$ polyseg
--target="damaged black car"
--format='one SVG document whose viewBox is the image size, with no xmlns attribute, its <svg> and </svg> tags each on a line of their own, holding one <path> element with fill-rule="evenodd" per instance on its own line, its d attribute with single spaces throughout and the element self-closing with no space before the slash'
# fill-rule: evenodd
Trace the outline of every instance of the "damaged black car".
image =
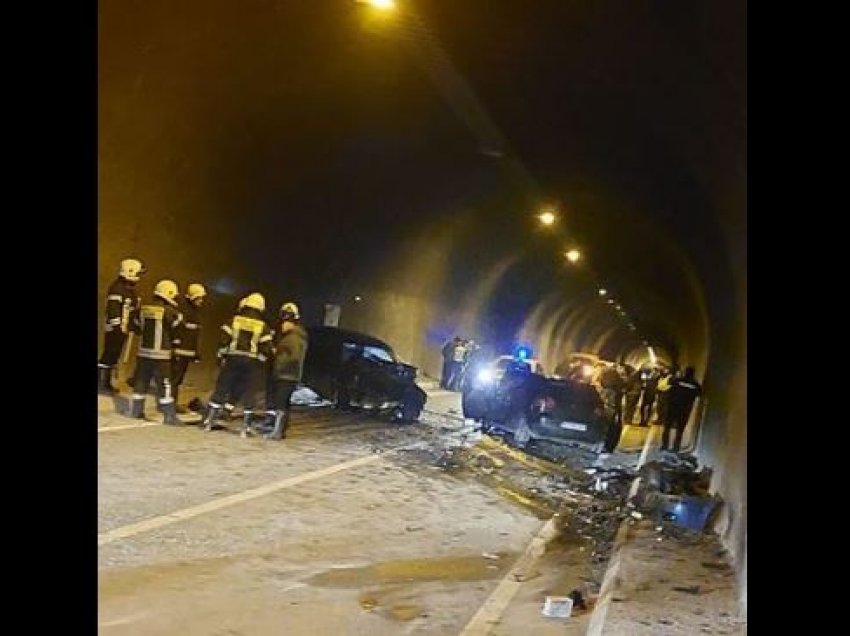
<svg viewBox="0 0 850 636">
<path fill-rule="evenodd" d="M 395 419 L 402 422 L 412 422 L 418 420 L 427 398 L 426 394 L 415 382 L 418 368 L 401 362 L 388 344 L 374 337 L 348 330 L 325 326 L 308 328 L 309 345 L 304 365 L 302 383 L 343 410 L 360 408 L 388 413 Z"/>
<path fill-rule="evenodd" d="M 555 443 L 574 443 L 590 446 L 602 444 L 605 452 L 612 452 L 619 442 L 622 430 L 613 413 L 606 409 L 601 397 L 593 386 L 568 379 L 547 377 L 532 372 L 524 364 L 511 364 L 499 378 L 482 377 L 467 388 L 462 397 L 462 409 L 465 418 L 481 422 L 485 430 L 506 433 L 517 447 L 523 448 L 537 439 Z"/>
</svg>

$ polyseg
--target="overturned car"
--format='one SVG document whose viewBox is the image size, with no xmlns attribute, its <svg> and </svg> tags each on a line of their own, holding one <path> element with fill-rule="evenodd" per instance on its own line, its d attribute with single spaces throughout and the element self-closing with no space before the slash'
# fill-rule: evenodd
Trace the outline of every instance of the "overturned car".
<svg viewBox="0 0 850 636">
<path fill-rule="evenodd" d="M 415 383 L 417 368 L 401 362 L 388 344 L 371 336 L 334 327 L 308 327 L 309 345 L 304 365 L 302 383 L 340 409 L 364 408 L 389 413 L 394 419 L 404 422 L 413 422 L 419 418 L 427 398 L 426 393 Z"/>
<path fill-rule="evenodd" d="M 469 385 L 462 395 L 463 417 L 481 422 L 486 429 L 507 433 L 517 447 L 523 448 L 536 439 L 556 443 L 576 443 L 589 446 L 603 445 L 605 452 L 611 452 L 618 445 L 622 429 L 613 413 L 606 409 L 597 391 L 593 386 L 569 379 L 551 378 L 531 372 L 527 365 L 519 363 L 509 365 L 500 376 L 494 377 L 484 374 Z"/>
</svg>

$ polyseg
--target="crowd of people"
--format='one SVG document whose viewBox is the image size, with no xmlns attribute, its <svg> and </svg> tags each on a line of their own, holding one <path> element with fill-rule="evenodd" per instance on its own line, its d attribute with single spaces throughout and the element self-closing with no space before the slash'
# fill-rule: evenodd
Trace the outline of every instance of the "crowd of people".
<svg viewBox="0 0 850 636">
<path fill-rule="evenodd" d="M 190 362 L 200 362 L 201 307 L 208 292 L 201 283 L 190 283 L 181 298 L 177 283 L 167 279 L 157 282 L 151 299 L 143 304 L 136 291 L 136 285 L 146 270 L 138 259 L 126 259 L 121 262 L 118 276 L 107 291 L 103 350 L 98 365 L 98 389 L 101 394 L 116 396 L 117 392 L 112 383 L 113 372 L 122 356 L 130 356 L 130 337 L 137 336 L 139 340 L 131 383 L 133 391 L 126 408 L 119 407 L 119 411 L 134 418 L 144 418 L 145 397 L 152 381 L 155 385 L 158 407 L 167 425 L 182 425 L 177 409 L 186 410 L 176 402 Z M 211 431 L 221 426 L 221 418 L 242 402 L 244 409 L 242 436 L 262 433 L 269 439 L 285 439 L 289 418 L 291 396 L 301 379 L 308 342 L 306 330 L 301 326 L 299 308 L 294 302 L 284 302 L 271 324 L 265 320 L 266 302 L 262 293 L 254 292 L 241 299 L 232 318 L 221 325 L 217 351 L 219 370 L 215 387 L 202 421 L 204 431 Z"/>
<path fill-rule="evenodd" d="M 441 388 L 452 391 L 462 391 L 468 378 L 474 376 L 474 372 L 485 362 L 489 353 L 487 348 L 483 347 L 471 339 L 464 339 L 456 335 L 444 345 L 441 352 L 443 359 L 442 371 L 440 383 Z"/>
<path fill-rule="evenodd" d="M 639 416 L 637 426 L 648 427 L 652 420 L 663 427 L 662 440 L 662 450 L 680 451 L 682 435 L 690 417 L 696 399 L 701 395 L 702 387 L 695 377 L 695 369 L 689 366 L 682 371 L 661 365 L 635 368 L 630 365 L 605 366 L 598 374 L 596 378 L 603 400 L 622 424 L 635 425 L 635 415 Z"/>
</svg>

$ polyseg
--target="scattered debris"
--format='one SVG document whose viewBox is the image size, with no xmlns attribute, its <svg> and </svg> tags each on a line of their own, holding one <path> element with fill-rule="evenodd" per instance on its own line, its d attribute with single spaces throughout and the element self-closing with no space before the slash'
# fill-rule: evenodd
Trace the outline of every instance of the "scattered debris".
<svg viewBox="0 0 850 636">
<path fill-rule="evenodd" d="M 573 605 L 573 599 L 569 596 L 547 596 L 541 614 L 550 618 L 566 618 L 570 617 Z"/>
<path fill-rule="evenodd" d="M 569 596 L 573 602 L 573 607 L 582 610 L 586 610 L 587 606 L 584 598 L 581 592 L 576 589 L 571 592 Z"/>
</svg>

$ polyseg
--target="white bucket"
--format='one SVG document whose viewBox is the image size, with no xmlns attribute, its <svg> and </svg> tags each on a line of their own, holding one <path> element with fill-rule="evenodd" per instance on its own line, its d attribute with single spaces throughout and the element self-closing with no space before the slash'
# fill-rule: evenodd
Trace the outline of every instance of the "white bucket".
<svg viewBox="0 0 850 636">
<path fill-rule="evenodd" d="M 573 604 L 573 600 L 568 596 L 547 596 L 544 605 L 542 612 L 543 616 L 554 618 L 565 618 L 570 617 Z"/>
</svg>

